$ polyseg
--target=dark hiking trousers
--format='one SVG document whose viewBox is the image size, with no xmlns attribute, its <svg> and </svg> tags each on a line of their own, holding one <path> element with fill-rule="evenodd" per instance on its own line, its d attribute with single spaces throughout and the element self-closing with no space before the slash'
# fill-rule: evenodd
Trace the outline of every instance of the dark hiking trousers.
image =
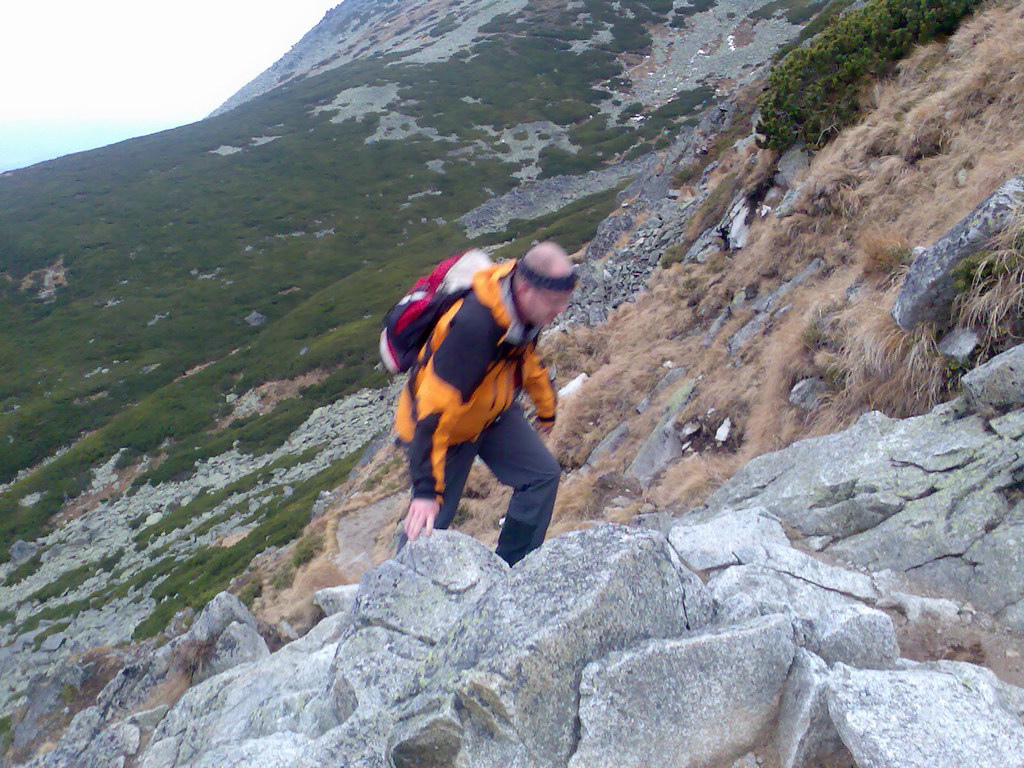
<svg viewBox="0 0 1024 768">
<path fill-rule="evenodd" d="M 445 468 L 445 489 L 440 510 L 434 524 L 434 529 L 448 529 L 455 515 L 474 459 L 478 455 L 501 483 L 514 489 L 498 541 L 496 554 L 512 566 L 543 543 L 555 501 L 561 467 L 545 446 L 537 433 L 528 423 L 519 405 L 515 404 L 484 430 L 476 441 L 460 443 L 449 447 Z M 407 540 L 403 530 L 399 539 L 398 550 L 402 549 Z"/>
</svg>

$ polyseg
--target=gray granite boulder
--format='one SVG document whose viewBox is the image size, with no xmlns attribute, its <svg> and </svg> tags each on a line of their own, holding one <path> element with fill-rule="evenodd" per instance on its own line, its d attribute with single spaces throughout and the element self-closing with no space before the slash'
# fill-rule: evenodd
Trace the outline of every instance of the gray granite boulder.
<svg viewBox="0 0 1024 768">
<path fill-rule="evenodd" d="M 972 408 L 995 408 L 1018 407 L 1024 404 L 1024 344 L 1014 347 L 996 356 L 963 377 L 961 381 L 966 401 Z"/>
<path fill-rule="evenodd" d="M 314 595 L 313 600 L 314 604 L 321 608 L 325 615 L 333 615 L 339 613 L 346 613 L 353 608 L 358 590 L 358 584 L 350 584 L 324 588 L 317 591 Z"/>
<path fill-rule="evenodd" d="M 792 626 L 786 617 L 768 616 L 740 625 L 692 633 L 682 638 L 650 641 L 633 649 L 611 655 L 586 667 L 580 687 L 581 736 L 578 748 L 569 763 L 570 768 L 645 768 L 655 763 L 661 766 L 684 768 L 719 765 L 739 757 L 755 747 L 777 716 L 781 695 L 794 654 Z"/>
<path fill-rule="evenodd" d="M 1020 546 L 1020 501 L 1013 495 L 1024 479 L 1024 412 L 1014 411 L 992 421 L 977 415 L 964 415 L 959 403 L 950 403 L 920 417 L 896 421 L 876 412 L 863 415 L 852 428 L 835 434 L 797 442 L 783 450 L 752 460 L 710 496 L 700 515 L 708 518 L 724 510 L 760 505 L 800 535 L 820 540 L 816 549 L 873 571 L 890 570 L 913 578 L 949 596 L 965 599 L 1014 627 L 1024 628 L 1024 551 Z"/>
<path fill-rule="evenodd" d="M 782 219 L 791 216 L 804 188 L 804 184 L 799 184 L 789 189 L 786 193 L 780 204 L 775 208 L 774 212 L 775 218 Z"/>
<path fill-rule="evenodd" d="M 628 438 L 630 433 L 628 422 L 622 422 L 613 430 L 604 437 L 595 447 L 586 460 L 584 466 L 592 466 L 606 456 L 613 454 Z"/>
<path fill-rule="evenodd" d="M 640 448 L 627 470 L 627 474 L 633 476 L 645 487 L 649 486 L 657 476 L 663 472 L 667 466 L 682 455 L 682 442 L 673 426 L 673 422 L 677 414 L 686 406 L 693 394 L 696 383 L 694 379 L 685 382 L 676 389 L 663 409 L 663 415 L 650 435 Z"/>
<path fill-rule="evenodd" d="M 831 390 L 827 383 L 819 378 L 808 378 L 800 381 L 793 387 L 788 397 L 788 401 L 796 406 L 809 411 L 817 407 L 823 395 Z"/>
<path fill-rule="evenodd" d="M 910 670 L 925 670 L 936 671 L 951 675 L 961 681 L 963 685 L 973 690 L 991 691 L 991 698 L 1002 708 L 1024 724 L 1024 689 L 1000 680 L 991 669 L 974 664 L 950 660 L 940 660 L 924 662 L 916 662 L 901 658 L 898 668 Z"/>
<path fill-rule="evenodd" d="M 648 530 L 603 526 L 557 537 L 513 567 L 508 578 L 495 583 L 475 607 L 452 626 L 449 635 L 433 649 L 421 674 L 424 692 L 408 703 L 402 722 L 391 742 L 390 754 L 396 765 L 493 765 L 542 766 L 565 765 L 576 743 L 577 689 L 585 665 L 648 639 L 675 637 L 706 624 L 714 612 L 710 596 L 698 578 L 681 565 L 663 536 Z"/>
<path fill-rule="evenodd" d="M 271 654 L 266 642 L 254 628 L 241 622 L 232 622 L 218 637 L 210 657 L 200 666 L 193 678 L 194 684 L 241 664 L 262 659 Z"/>
<path fill-rule="evenodd" d="M 781 614 L 789 616 L 795 625 L 797 643 L 832 663 L 839 662 L 879 668 L 892 667 L 899 653 L 894 627 L 888 615 L 871 607 L 881 596 L 869 578 L 861 574 L 834 567 L 791 549 L 770 548 L 760 564 L 732 566 L 713 575 L 707 585 L 720 605 L 718 623 L 737 622 L 764 615 Z"/>
<path fill-rule="evenodd" d="M 256 629 L 256 621 L 243 603 L 235 596 L 227 592 L 221 592 L 212 599 L 203 609 L 187 632 L 180 638 L 179 642 L 193 641 L 200 644 L 214 641 L 230 625 L 237 622 Z"/>
<path fill-rule="evenodd" d="M 942 338 L 937 347 L 939 353 L 961 364 L 965 363 L 981 341 L 980 333 L 972 329 L 958 326 L 952 329 Z"/>
<path fill-rule="evenodd" d="M 484 593 L 495 579 L 503 578 L 508 572 L 508 566 L 493 553 L 471 538 L 453 531 L 436 531 L 429 537 L 424 537 L 412 542 L 393 559 L 366 573 L 361 580 L 356 598 L 355 611 L 359 624 L 381 626 L 415 638 L 422 642 L 433 644 L 445 637 L 464 609 L 466 601 L 471 602 Z"/>
<path fill-rule="evenodd" d="M 831 719 L 828 709 L 827 693 L 830 672 L 827 664 L 818 656 L 802 648 L 797 648 L 780 708 L 776 741 L 782 768 L 849 768 L 853 761 Z"/>
<path fill-rule="evenodd" d="M 673 525 L 668 539 L 685 565 L 695 570 L 705 571 L 744 563 L 763 562 L 766 558 L 765 550 L 770 547 L 789 547 L 789 541 L 777 519 L 763 508 L 756 507 L 737 511 L 727 510 L 707 521 L 701 521 L 685 518 Z"/>
<path fill-rule="evenodd" d="M 287 645 L 260 664 L 235 667 L 189 689 L 160 722 L 139 764 L 141 768 L 173 768 L 177 766 L 198 764 L 211 759 L 216 750 L 238 751 L 246 742 L 270 738 L 281 732 L 293 732 L 309 740 L 344 721 L 356 706 L 351 690 L 337 688 L 333 683 L 337 642 L 329 643 L 314 651 L 308 642 L 301 646 Z M 241 765 L 233 761 L 227 765 Z"/>
<path fill-rule="evenodd" d="M 40 743 L 45 733 L 47 722 L 66 707 L 65 694 L 69 691 L 78 691 L 92 679 L 98 670 L 96 664 L 82 661 L 56 663 L 47 675 L 41 675 L 33 679 L 21 709 L 13 719 L 10 735 L 9 746 L 18 753 L 24 753 Z"/>
<path fill-rule="evenodd" d="M 840 735 L 858 765 L 876 768 L 962 768 L 972 766 L 1024 767 L 1024 725 L 999 705 L 994 690 L 979 680 L 973 688 L 954 675 L 931 670 L 881 671 L 854 669 L 839 665 L 830 679 L 828 698 L 829 711 Z"/>
<path fill-rule="evenodd" d="M 65 736 L 55 749 L 28 763 L 26 768 L 81 768 L 85 766 L 102 766 L 106 768 L 124 768 L 127 760 L 138 752 L 141 740 L 140 728 L 127 723 L 108 724 L 99 707 L 89 707 L 76 715 L 69 726 Z"/>
<path fill-rule="evenodd" d="M 13 565 L 17 566 L 28 560 L 36 554 L 40 548 L 38 544 L 34 542 L 26 542 L 21 540 L 17 540 L 10 546 L 9 555 L 10 560 Z"/>
<path fill-rule="evenodd" d="M 899 649 L 894 626 L 890 617 L 882 611 L 863 605 L 854 604 L 842 607 L 806 620 L 808 628 L 804 630 L 807 637 L 805 647 L 830 664 L 840 662 L 860 668 L 892 668 L 899 656 Z"/>
<path fill-rule="evenodd" d="M 656 398 L 669 386 L 686 376 L 686 367 L 673 367 L 664 375 L 652 391 L 639 402 L 635 407 L 637 413 L 644 413 L 649 407 L 652 400 Z"/>
<path fill-rule="evenodd" d="M 947 233 L 915 258 L 892 309 L 892 316 L 902 328 L 909 329 L 921 322 L 932 321 L 943 323 L 948 320 L 950 306 L 955 296 L 955 271 L 964 259 L 984 248 L 1015 219 L 1024 203 L 1024 177 L 1016 177 L 1004 183 Z"/>
<path fill-rule="evenodd" d="M 809 167 L 810 159 L 805 147 L 801 145 L 796 145 L 785 152 L 779 159 L 775 176 L 775 183 L 783 187 L 791 188 L 798 176 Z"/>
<path fill-rule="evenodd" d="M 250 766 L 383 765 L 388 736 L 395 724 L 402 703 L 420 692 L 419 675 L 432 646 L 447 635 L 463 613 L 509 573 L 507 565 L 481 544 L 457 532 L 439 531 L 409 544 L 398 556 L 364 575 L 350 610 L 328 616 L 303 637 L 259 663 L 239 666 L 191 688 L 161 721 L 139 766 L 143 768 Z"/>
</svg>

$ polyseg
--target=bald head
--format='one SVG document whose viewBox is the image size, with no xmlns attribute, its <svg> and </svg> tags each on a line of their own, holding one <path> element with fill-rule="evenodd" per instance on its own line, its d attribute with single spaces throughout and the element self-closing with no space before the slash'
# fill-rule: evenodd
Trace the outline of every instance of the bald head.
<svg viewBox="0 0 1024 768">
<path fill-rule="evenodd" d="M 563 277 L 572 273 L 573 265 L 564 249 L 556 243 L 549 241 L 545 241 L 531 248 L 522 259 L 532 271 L 546 277 Z"/>
<path fill-rule="evenodd" d="M 515 273 L 513 277 L 513 288 L 517 306 L 524 320 L 532 325 L 543 326 L 550 323 L 567 308 L 575 280 L 572 263 L 564 249 L 554 242 L 546 241 L 531 248 L 519 263 L 527 269 Z"/>
</svg>

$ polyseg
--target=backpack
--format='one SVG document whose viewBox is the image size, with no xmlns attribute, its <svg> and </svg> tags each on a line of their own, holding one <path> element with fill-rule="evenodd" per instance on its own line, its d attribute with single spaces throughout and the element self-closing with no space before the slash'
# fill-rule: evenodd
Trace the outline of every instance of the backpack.
<svg viewBox="0 0 1024 768">
<path fill-rule="evenodd" d="M 451 256 L 438 264 L 430 273 L 417 280 L 408 293 L 389 310 L 383 320 L 379 348 L 383 364 L 391 374 L 403 373 L 412 368 L 441 316 L 470 291 L 473 277 L 478 271 L 491 265 L 491 260 L 483 250 L 472 249 Z"/>
</svg>

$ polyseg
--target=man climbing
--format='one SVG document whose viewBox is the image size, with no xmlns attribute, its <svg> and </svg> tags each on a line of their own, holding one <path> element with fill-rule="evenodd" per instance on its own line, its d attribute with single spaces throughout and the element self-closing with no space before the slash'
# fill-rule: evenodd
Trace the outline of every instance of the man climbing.
<svg viewBox="0 0 1024 768">
<path fill-rule="evenodd" d="M 451 524 L 474 458 L 479 456 L 500 482 L 514 489 L 498 541 L 496 553 L 512 566 L 542 544 L 552 514 L 561 468 L 527 421 L 516 399 L 524 386 L 535 405 L 537 430 L 547 435 L 555 421 L 556 394 L 536 349 L 539 332 L 567 308 L 577 278 L 565 250 L 551 241 L 534 246 L 521 260 L 486 267 L 475 274 L 470 292 L 440 318 L 400 397 L 395 420 L 397 434 L 406 445 L 413 493 L 398 546 Z"/>
</svg>

